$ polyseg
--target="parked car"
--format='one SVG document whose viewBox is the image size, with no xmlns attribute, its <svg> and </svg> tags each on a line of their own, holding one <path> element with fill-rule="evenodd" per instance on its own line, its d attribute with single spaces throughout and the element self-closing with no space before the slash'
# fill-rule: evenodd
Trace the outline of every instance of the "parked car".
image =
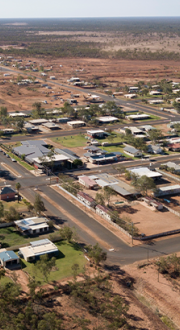
<svg viewBox="0 0 180 330">
<path fill-rule="evenodd" d="M 7 154 L 5 154 L 7 158 L 9 158 L 11 157 Z"/>
<path fill-rule="evenodd" d="M 11 157 L 12 162 L 16 162 L 16 159 L 12 158 Z"/>
</svg>

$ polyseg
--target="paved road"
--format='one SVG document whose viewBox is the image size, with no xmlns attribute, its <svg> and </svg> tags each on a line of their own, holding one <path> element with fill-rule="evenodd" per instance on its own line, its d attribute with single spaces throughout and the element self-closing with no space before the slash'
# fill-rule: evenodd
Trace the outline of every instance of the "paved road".
<svg viewBox="0 0 180 330">
<path fill-rule="evenodd" d="M 80 223 L 84 224 L 102 240 L 108 243 L 115 251 L 113 252 L 107 251 L 108 257 L 108 262 L 114 264 L 120 264 L 122 265 L 131 263 L 139 260 L 146 259 L 149 249 L 149 257 L 154 257 L 170 253 L 176 252 L 180 250 L 180 238 L 178 237 L 172 238 L 149 244 L 145 244 L 142 246 L 137 246 L 132 248 L 128 246 L 105 228 L 74 205 L 47 185 L 47 176 L 40 177 L 36 177 L 23 168 L 18 164 L 13 164 L 15 169 L 22 174 L 22 178 L 17 178 L 10 174 L 8 178 L 6 178 L 6 183 L 15 186 L 17 181 L 21 183 L 21 189 L 24 196 L 32 202 L 33 202 L 36 191 L 33 190 L 33 187 L 38 186 L 42 192 L 52 199 L 55 202 L 61 206 L 70 214 L 77 217 Z M 95 244 L 96 242 L 92 237 L 79 226 L 75 225 L 73 221 L 62 213 L 55 207 L 45 199 L 43 199 L 49 216 L 51 216 L 57 224 L 67 223 L 71 226 L 75 226 L 82 241 L 87 244 Z M 2 161 L 12 165 L 10 160 L 5 158 L 1 152 L 0 157 L 0 161 Z"/>
</svg>

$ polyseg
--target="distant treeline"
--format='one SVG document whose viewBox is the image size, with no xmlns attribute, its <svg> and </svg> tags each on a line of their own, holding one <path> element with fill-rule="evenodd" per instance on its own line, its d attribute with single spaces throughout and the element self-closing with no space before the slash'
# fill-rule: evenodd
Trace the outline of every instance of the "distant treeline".
<svg viewBox="0 0 180 330">
<path fill-rule="evenodd" d="M 57 43 L 52 42 L 46 43 L 32 43 L 28 45 L 23 49 L 16 49 L 12 48 L 4 50 L 0 48 L 0 54 L 19 56 L 23 57 L 34 56 L 49 56 L 62 58 L 64 57 L 68 57 L 105 58 L 123 59 L 134 60 L 180 60 L 180 53 L 161 50 L 154 52 L 147 50 L 129 50 L 129 49 L 110 52 L 103 51 L 99 48 L 97 43 L 61 41 Z"/>
</svg>

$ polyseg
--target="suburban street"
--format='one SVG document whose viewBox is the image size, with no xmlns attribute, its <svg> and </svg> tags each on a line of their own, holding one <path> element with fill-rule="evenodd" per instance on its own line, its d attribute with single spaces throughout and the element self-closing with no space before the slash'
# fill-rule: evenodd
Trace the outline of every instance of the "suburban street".
<svg viewBox="0 0 180 330">
<path fill-rule="evenodd" d="M 73 204 L 70 201 L 59 194 L 48 185 L 49 178 L 46 176 L 37 177 L 35 176 L 17 163 L 12 163 L 12 161 L 1 153 L 0 154 L 0 164 L 2 170 L 6 170 L 2 163 L 5 163 L 18 173 L 19 173 L 21 177 L 17 177 L 10 173 L 5 178 L 6 184 L 10 184 L 15 187 L 16 182 L 20 182 L 22 195 L 33 203 L 35 194 L 37 191 L 41 192 L 63 208 L 65 212 L 77 218 L 79 222 L 86 226 L 102 240 L 110 246 L 114 251 L 106 250 L 108 257 L 108 263 L 125 265 L 148 258 L 147 257 L 148 253 L 150 258 L 152 257 L 157 257 L 166 254 L 177 252 L 180 248 L 180 237 L 178 236 L 148 243 L 138 246 L 131 247 L 127 245 L 104 227 Z M 76 224 L 66 215 L 44 198 L 42 198 L 46 208 L 48 216 L 54 220 L 56 224 L 66 223 L 71 226 L 76 228 L 80 241 L 86 244 L 95 244 L 97 241 L 79 226 Z"/>
<path fill-rule="evenodd" d="M 3 176 L 4 184 L 11 184 L 14 188 L 16 183 L 20 181 L 21 187 L 20 193 L 32 203 L 34 202 L 34 198 L 36 191 L 42 193 L 64 209 L 64 213 L 57 208 L 45 198 L 42 197 L 47 211 L 48 216 L 52 218 L 56 224 L 66 223 L 71 226 L 76 228 L 81 242 L 85 244 L 95 244 L 97 241 L 79 225 L 75 224 L 70 216 L 76 217 L 80 224 L 89 228 L 91 232 L 95 233 L 99 240 L 108 244 L 114 251 L 107 250 L 108 262 L 114 264 L 123 265 L 146 259 L 148 254 L 150 258 L 176 252 L 180 250 L 180 239 L 179 235 L 177 236 L 136 246 L 131 247 L 127 245 L 95 220 L 89 216 L 75 205 L 54 190 L 49 185 L 49 179 L 46 175 L 37 177 L 17 163 L 12 162 L 11 159 L 0 153 L 0 167 L 4 172 Z M 175 121 L 180 119 L 180 115 L 173 115 L 151 107 L 147 105 L 143 105 L 134 100 L 126 101 L 113 98 L 100 93 L 94 90 L 95 93 L 106 101 L 115 101 L 118 106 L 128 106 L 132 109 L 145 112 L 162 117 L 160 120 L 154 120 L 146 122 L 149 124 L 157 124 L 159 125 L 167 123 L 171 120 Z M 88 127 L 69 131 L 58 131 L 47 134 L 38 134 L 19 136 L 8 137 L 0 141 L 4 143 L 15 142 L 33 139 L 42 139 L 60 136 L 64 136 L 73 135 L 85 132 Z M 148 160 L 131 160 L 124 162 L 120 164 L 127 167 L 134 166 L 149 166 L 153 169 L 163 162 L 172 161 L 178 164 L 180 163 L 180 158 L 179 154 L 156 157 Z M 108 165 L 98 166 L 94 168 L 77 170 L 73 172 L 76 175 L 91 173 L 99 171 L 114 173 L 116 172 L 115 168 L 116 164 Z M 48 79 L 48 83 L 61 86 L 77 92 L 89 93 L 91 90 L 85 90 L 81 88 L 50 81 Z M 111 129 L 117 129 L 125 125 L 120 123 L 110 126 Z M 22 72 L 2 67 L 1 70 L 20 73 Z M 144 125 L 144 122 L 129 124 L 136 126 Z M 72 171 L 66 171 L 66 173 L 72 174 Z"/>
</svg>

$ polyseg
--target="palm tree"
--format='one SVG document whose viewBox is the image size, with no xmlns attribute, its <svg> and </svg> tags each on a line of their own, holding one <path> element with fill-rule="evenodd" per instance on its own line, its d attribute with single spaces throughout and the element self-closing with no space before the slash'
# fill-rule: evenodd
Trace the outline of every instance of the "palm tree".
<svg viewBox="0 0 180 330">
<path fill-rule="evenodd" d="M 18 192 L 18 204 L 19 202 L 19 191 L 21 187 L 21 185 L 18 181 L 16 184 L 16 189 Z"/>
</svg>

